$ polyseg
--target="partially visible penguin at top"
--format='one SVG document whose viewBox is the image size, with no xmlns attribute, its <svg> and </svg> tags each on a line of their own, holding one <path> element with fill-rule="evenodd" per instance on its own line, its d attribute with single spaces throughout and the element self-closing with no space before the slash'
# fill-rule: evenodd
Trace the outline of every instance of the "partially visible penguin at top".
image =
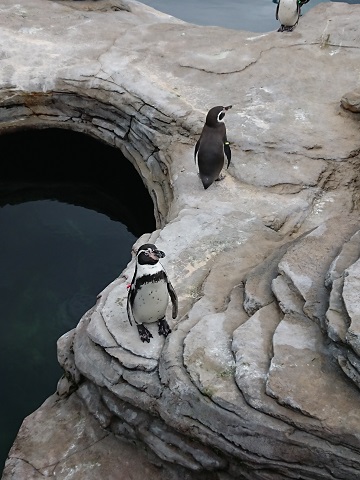
<svg viewBox="0 0 360 480">
<path fill-rule="evenodd" d="M 231 159 L 231 151 L 229 143 L 227 140 L 226 129 L 224 121 L 225 113 L 232 108 L 232 104 L 228 106 L 216 106 L 210 109 L 207 114 L 205 124 L 202 130 L 200 137 L 195 146 L 194 157 L 198 170 L 199 176 L 202 182 L 204 189 L 207 189 L 214 181 L 223 179 L 221 172 L 224 166 L 225 156 L 227 157 L 227 168 L 229 167 Z"/>
<path fill-rule="evenodd" d="M 280 23 L 281 25 L 277 32 L 290 32 L 294 29 L 298 22 L 301 14 L 301 7 L 305 4 L 309 2 L 309 0 L 278 0 L 277 5 L 276 14 L 276 18 Z"/>
</svg>

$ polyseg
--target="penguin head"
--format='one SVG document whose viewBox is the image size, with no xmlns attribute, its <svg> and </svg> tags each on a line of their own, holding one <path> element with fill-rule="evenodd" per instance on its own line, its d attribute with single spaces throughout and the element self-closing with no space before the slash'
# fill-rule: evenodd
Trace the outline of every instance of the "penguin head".
<svg viewBox="0 0 360 480">
<path fill-rule="evenodd" d="M 141 246 L 140 246 L 137 252 L 137 262 L 142 265 L 147 264 L 153 265 L 157 263 L 159 259 L 165 257 L 165 253 L 162 251 L 158 250 L 156 246 L 153 244 L 145 244 Z"/>
<path fill-rule="evenodd" d="M 215 127 L 219 122 L 223 123 L 223 119 L 225 115 L 226 111 L 232 108 L 232 105 L 230 105 L 225 107 L 223 106 L 217 106 L 210 109 L 206 117 L 206 125 L 210 127 Z"/>
</svg>

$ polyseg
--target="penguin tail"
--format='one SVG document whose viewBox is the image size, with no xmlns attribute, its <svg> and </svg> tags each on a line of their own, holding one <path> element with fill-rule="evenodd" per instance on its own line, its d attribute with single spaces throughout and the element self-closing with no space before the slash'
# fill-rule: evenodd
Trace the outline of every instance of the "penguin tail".
<svg viewBox="0 0 360 480">
<path fill-rule="evenodd" d="M 202 180 L 203 186 L 205 190 L 208 189 L 213 182 L 214 181 L 212 181 L 208 179 L 204 180 Z"/>
<path fill-rule="evenodd" d="M 200 173 L 199 175 L 202 183 L 205 190 L 213 183 L 215 179 L 211 176 L 210 176 L 203 174 Z"/>
</svg>

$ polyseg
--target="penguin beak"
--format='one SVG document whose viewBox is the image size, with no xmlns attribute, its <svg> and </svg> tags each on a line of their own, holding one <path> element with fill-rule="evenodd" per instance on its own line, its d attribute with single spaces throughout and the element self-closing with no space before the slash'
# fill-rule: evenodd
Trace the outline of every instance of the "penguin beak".
<svg viewBox="0 0 360 480">
<path fill-rule="evenodd" d="M 165 253 L 162 251 L 155 249 L 157 250 L 154 250 L 150 253 L 150 257 L 157 260 L 161 258 L 163 258 L 165 257 Z"/>
<path fill-rule="evenodd" d="M 231 105 L 224 107 L 225 112 L 226 111 L 232 108 L 232 105 Z"/>
</svg>

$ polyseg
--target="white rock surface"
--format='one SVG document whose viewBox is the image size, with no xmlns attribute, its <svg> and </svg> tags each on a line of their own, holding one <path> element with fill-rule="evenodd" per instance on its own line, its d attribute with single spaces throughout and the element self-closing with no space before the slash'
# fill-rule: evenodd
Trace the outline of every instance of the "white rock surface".
<svg viewBox="0 0 360 480">
<path fill-rule="evenodd" d="M 222 480 L 277 480 L 295 478 L 307 480 L 359 479 L 360 468 L 360 368 L 358 283 L 359 231 L 359 119 L 357 112 L 360 29 L 360 5 L 326 2 L 310 10 L 292 33 L 269 32 L 264 34 L 195 26 L 160 13 L 131 0 L 103 0 L 74 2 L 70 0 L 0 0 L 0 134 L 21 128 L 59 127 L 84 132 L 119 148 L 137 170 L 152 196 L 158 229 L 141 237 L 133 248 L 150 241 L 167 253 L 163 263 L 179 296 L 179 314 L 166 341 L 154 329 L 152 343 L 143 345 L 126 318 L 126 285 L 133 272 L 134 261 L 101 293 L 95 306 L 58 343 L 58 358 L 66 374 L 59 382 L 57 394 L 24 421 L 5 467 L 2 480 L 38 479 L 50 476 L 59 480 L 97 479 Z M 225 179 L 204 190 L 194 168 L 193 151 L 208 109 L 217 104 L 234 104 L 225 121 L 234 157 Z"/>
</svg>

